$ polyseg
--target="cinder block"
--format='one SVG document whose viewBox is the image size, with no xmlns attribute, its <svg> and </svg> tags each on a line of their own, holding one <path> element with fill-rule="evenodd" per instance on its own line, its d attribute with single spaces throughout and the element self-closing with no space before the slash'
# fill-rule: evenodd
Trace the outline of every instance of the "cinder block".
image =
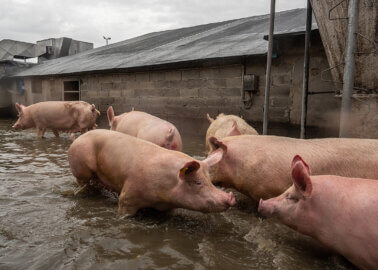
<svg viewBox="0 0 378 270">
<path fill-rule="evenodd" d="M 242 77 L 237 77 L 239 78 L 227 78 L 226 81 L 226 87 L 229 88 L 242 88 Z"/>
<path fill-rule="evenodd" d="M 113 83 L 101 83 L 101 90 L 108 90 L 113 89 Z"/>
<path fill-rule="evenodd" d="M 218 89 L 204 88 L 200 88 L 199 91 L 199 97 L 206 98 L 219 97 L 220 95 L 220 93 Z"/>
<path fill-rule="evenodd" d="M 120 82 L 121 81 L 117 82 L 114 82 L 112 86 L 114 87 L 112 89 L 116 90 L 120 90 L 123 89 L 124 83 L 125 82 Z"/>
<path fill-rule="evenodd" d="M 121 94 L 121 90 L 110 90 L 109 93 L 109 97 L 121 97 L 122 93 Z"/>
<path fill-rule="evenodd" d="M 159 89 L 165 88 L 169 88 L 170 86 L 170 82 L 168 81 L 163 80 L 161 81 L 154 81 L 153 83 L 153 87 Z"/>
<path fill-rule="evenodd" d="M 112 81 L 115 82 L 120 82 L 121 80 L 122 75 L 120 74 L 113 74 L 112 77 Z"/>
<path fill-rule="evenodd" d="M 202 86 L 203 82 L 203 80 L 201 79 L 189 79 L 189 80 L 182 82 L 187 86 L 184 88 L 200 88 Z"/>
<path fill-rule="evenodd" d="M 126 87 L 125 88 L 127 89 L 131 89 L 140 88 L 140 82 L 134 81 L 126 81 L 128 82 L 124 82 L 126 83 Z"/>
<path fill-rule="evenodd" d="M 172 71 L 166 71 L 165 74 L 165 78 L 168 82 L 169 81 L 181 80 L 181 70 L 176 70 Z"/>
<path fill-rule="evenodd" d="M 150 81 L 161 81 L 165 80 L 165 72 L 163 71 L 153 71 L 151 72 L 150 73 Z"/>
<path fill-rule="evenodd" d="M 98 91 L 96 90 L 89 90 L 91 91 L 87 91 L 87 97 L 92 98 L 96 98 L 98 95 Z"/>
<path fill-rule="evenodd" d="M 226 88 L 227 84 L 226 83 L 226 79 L 209 79 L 201 81 L 203 82 L 202 87 L 213 88 Z"/>
<path fill-rule="evenodd" d="M 101 90 L 98 92 L 98 96 L 101 97 L 108 97 L 109 95 L 109 90 Z"/>
<path fill-rule="evenodd" d="M 105 97 L 100 99 L 100 104 L 104 104 L 109 105 L 113 104 L 115 99 L 112 97 Z"/>
<path fill-rule="evenodd" d="M 198 88 L 196 89 L 181 89 L 179 90 L 181 98 L 182 97 L 199 97 L 199 90 Z"/>
<path fill-rule="evenodd" d="M 204 68 L 200 70 L 200 77 L 203 78 L 219 78 L 220 76 L 219 68 Z"/>
<path fill-rule="evenodd" d="M 139 87 L 142 88 L 146 89 L 150 89 L 154 88 L 154 83 L 149 81 L 140 81 L 139 83 Z"/>
<path fill-rule="evenodd" d="M 134 92 L 134 97 L 144 97 L 148 96 L 155 97 L 175 97 L 179 96 L 180 93 L 179 90 L 173 89 L 139 89 Z"/>
<path fill-rule="evenodd" d="M 242 75 L 243 70 L 241 65 L 234 65 L 230 66 L 227 66 L 219 68 L 219 72 L 221 77 L 226 78 L 241 77 Z"/>
<path fill-rule="evenodd" d="M 200 77 L 200 70 L 198 69 L 190 69 L 186 70 L 182 70 L 182 80 L 197 79 L 201 78 Z"/>
<path fill-rule="evenodd" d="M 134 74 L 136 75 L 136 81 L 140 82 L 145 81 L 149 81 L 149 74 L 148 72 L 146 73 L 138 73 Z"/>
<path fill-rule="evenodd" d="M 134 97 L 134 89 L 125 89 L 127 90 L 122 90 L 122 97 Z"/>
<path fill-rule="evenodd" d="M 120 78 L 122 82 L 131 81 L 135 81 L 136 79 L 136 74 L 134 73 L 125 73 L 121 75 Z"/>
</svg>

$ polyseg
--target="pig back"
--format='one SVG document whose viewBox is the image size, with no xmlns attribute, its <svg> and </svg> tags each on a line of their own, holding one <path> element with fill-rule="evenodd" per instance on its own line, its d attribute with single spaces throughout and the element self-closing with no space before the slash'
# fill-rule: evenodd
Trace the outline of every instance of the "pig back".
<svg viewBox="0 0 378 270">
<path fill-rule="evenodd" d="M 78 120 L 86 114 L 93 115 L 89 104 L 81 101 L 75 102 L 51 101 L 47 102 L 42 102 L 30 105 L 30 112 L 35 123 L 37 127 L 54 129 L 61 130 L 66 130 L 79 129 L 79 125 Z"/>
<path fill-rule="evenodd" d="M 313 175 L 325 175 L 330 174 L 348 177 L 354 177 L 374 179 L 378 179 L 378 140 L 370 139 L 348 139 L 340 138 L 308 139 L 306 140 L 275 136 L 246 136 L 228 137 L 223 140 L 229 143 L 234 152 L 241 157 L 249 156 L 250 162 L 257 164 L 264 165 L 274 171 L 281 171 L 290 172 L 292 158 L 296 155 L 301 155 L 311 166 L 311 171 Z"/>
<path fill-rule="evenodd" d="M 338 175 L 346 177 L 353 177 L 373 179 L 378 179 L 378 141 L 367 139 L 344 139 L 334 138 L 305 140 L 274 136 L 248 135 L 240 135 L 242 136 L 227 137 L 222 141 L 227 147 L 227 151 L 221 165 L 217 166 L 213 178 L 213 182 L 232 182 L 233 186 L 243 193 L 257 200 L 261 198 L 266 199 L 279 195 L 285 191 L 292 183 L 291 176 L 291 161 L 295 155 L 299 155 L 310 164 L 310 168 L 313 175 Z"/>
</svg>

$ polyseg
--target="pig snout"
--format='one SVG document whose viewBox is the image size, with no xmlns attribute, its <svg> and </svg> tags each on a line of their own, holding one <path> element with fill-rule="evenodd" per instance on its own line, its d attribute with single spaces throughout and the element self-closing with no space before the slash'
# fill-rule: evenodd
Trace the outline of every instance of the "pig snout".
<svg viewBox="0 0 378 270">
<path fill-rule="evenodd" d="M 214 211 L 219 211 L 219 212 L 227 210 L 230 207 L 234 206 L 236 202 L 234 195 L 232 192 L 227 193 L 223 192 L 221 193 L 223 193 L 220 199 L 212 202 L 212 207 L 210 208 L 215 208 L 216 210 Z"/>
<path fill-rule="evenodd" d="M 274 204 L 269 200 L 264 201 L 263 199 L 260 199 L 258 208 L 258 212 L 265 217 L 269 217 L 273 216 L 274 210 Z"/>
<path fill-rule="evenodd" d="M 16 130 L 20 129 L 20 126 L 17 122 L 11 127 Z"/>
</svg>

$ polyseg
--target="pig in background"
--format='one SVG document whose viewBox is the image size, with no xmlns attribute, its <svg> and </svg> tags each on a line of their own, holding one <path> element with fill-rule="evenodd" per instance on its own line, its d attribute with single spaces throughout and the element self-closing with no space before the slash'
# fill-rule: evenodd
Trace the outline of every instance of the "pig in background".
<svg viewBox="0 0 378 270">
<path fill-rule="evenodd" d="M 219 156 L 215 155 L 202 161 L 198 161 L 181 152 L 168 150 L 146 141 L 119 132 L 104 130 L 94 130 L 83 135 L 73 142 L 68 151 L 68 158 L 71 170 L 80 185 L 88 184 L 91 180 L 100 183 L 111 190 L 119 194 L 119 206 L 118 210 L 120 214 L 134 215 L 139 209 L 148 207 L 163 211 L 175 208 L 184 208 L 204 212 L 217 212 L 224 211 L 235 204 L 235 199 L 232 193 L 226 193 L 216 188 L 211 182 L 208 175 L 208 169 L 219 161 Z"/>
<path fill-rule="evenodd" d="M 215 119 L 211 118 L 209 114 L 207 114 L 207 119 L 209 120 L 210 124 L 206 134 L 206 153 L 209 153 L 210 149 L 209 141 L 207 140 L 211 137 L 214 137 L 220 140 L 224 138 L 224 137 L 242 135 L 258 135 L 258 133 L 252 126 L 248 125 L 246 121 L 239 117 L 234 115 L 226 115 L 221 113 Z"/>
<path fill-rule="evenodd" d="M 108 120 L 109 122 L 110 130 L 118 131 L 153 143 L 165 148 L 172 150 L 182 151 L 182 140 L 179 132 L 175 126 L 167 121 L 164 120 L 144 112 L 136 111 L 132 111 L 115 116 L 112 106 L 110 106 L 107 111 Z"/>
<path fill-rule="evenodd" d="M 378 179 L 378 140 L 370 139 L 342 139 L 338 138 L 310 139 L 306 140 L 275 136 L 247 135 L 227 137 L 220 141 L 214 137 L 208 138 L 212 152 L 207 157 L 211 157 L 213 153 L 217 155 L 221 153 L 222 159 L 210 169 L 210 176 L 213 183 L 234 188 L 240 192 L 252 198 L 257 202 L 262 198 L 266 199 L 277 196 L 286 190 L 291 184 L 291 175 L 290 166 L 292 157 L 298 154 L 312 164 L 313 173 L 317 175 L 328 174 L 340 175 L 347 177 L 356 177 L 372 179 Z"/>
<path fill-rule="evenodd" d="M 265 201 L 260 199 L 258 211 L 266 217 L 276 217 L 283 223 L 297 231 L 315 238 L 324 245 L 341 254 L 361 269 L 378 269 L 378 181 L 369 179 L 355 178 L 349 178 L 331 175 L 323 175 L 311 176 L 310 169 L 300 156 L 294 156 L 291 170 L 293 185 L 280 196 Z"/>
<path fill-rule="evenodd" d="M 59 137 L 59 131 L 71 133 L 71 139 L 74 139 L 74 133 L 79 132 L 84 133 L 97 127 L 96 121 L 98 116 L 100 113 L 96 109 L 94 104 L 91 105 L 83 101 L 63 102 L 65 101 L 48 101 L 34 104 L 26 107 L 17 103 L 15 105 L 19 117 L 16 123 L 12 127 L 17 130 L 22 129 L 37 128 L 37 137 L 42 138 L 47 128 L 51 129 L 56 137 Z"/>
</svg>

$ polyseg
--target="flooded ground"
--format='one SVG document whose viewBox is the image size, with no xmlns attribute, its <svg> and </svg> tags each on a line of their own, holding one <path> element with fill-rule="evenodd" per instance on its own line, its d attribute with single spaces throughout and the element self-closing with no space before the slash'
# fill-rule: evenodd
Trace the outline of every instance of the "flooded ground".
<svg viewBox="0 0 378 270">
<path fill-rule="evenodd" d="M 68 135 L 56 139 L 51 132 L 46 132 L 46 139 L 36 139 L 33 131 L 16 132 L 11 130 L 12 119 L 0 119 L 0 269 L 233 269 L 355 269 L 341 257 L 329 253 L 309 238 L 303 236 L 272 220 L 261 220 L 255 212 L 255 206 L 247 197 L 237 194 L 238 204 L 226 212 L 214 214 L 204 214 L 179 209 L 166 214 L 150 210 L 141 211 L 135 218 L 123 218 L 117 215 L 117 199 L 110 194 L 89 193 L 78 196 L 72 195 L 76 186 L 67 161 L 67 152 L 70 142 Z M 186 152 L 197 157 L 203 156 L 204 140 L 203 136 L 188 136 L 184 134 L 183 138 Z M 101 126 L 107 126 L 101 122 Z"/>
</svg>

